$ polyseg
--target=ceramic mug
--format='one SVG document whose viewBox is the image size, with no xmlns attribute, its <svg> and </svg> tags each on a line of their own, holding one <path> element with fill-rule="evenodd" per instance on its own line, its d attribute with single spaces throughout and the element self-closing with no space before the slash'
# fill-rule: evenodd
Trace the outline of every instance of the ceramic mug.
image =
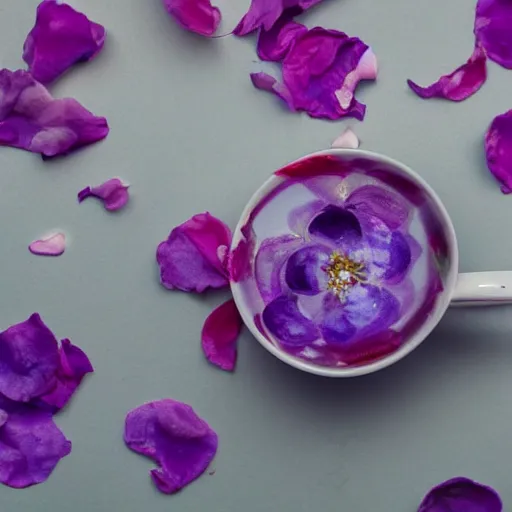
<svg viewBox="0 0 512 512">
<path fill-rule="evenodd" d="M 459 257 L 456 235 L 449 214 L 435 191 L 415 172 L 404 164 L 385 156 L 368 151 L 348 149 L 330 149 L 308 155 L 275 172 L 253 195 L 246 206 L 234 232 L 231 252 L 238 255 L 238 267 L 247 269 L 231 279 L 231 291 L 244 322 L 259 343 L 280 360 L 296 368 L 315 374 L 332 377 L 350 377 L 371 373 L 384 368 L 400 360 L 421 344 L 439 322 L 449 306 L 489 305 L 512 302 L 512 272 L 494 272 L 458 273 Z M 289 351 L 273 336 L 265 322 L 265 304 L 260 294 L 255 292 L 258 288 L 254 275 L 258 273 L 255 262 L 260 241 L 249 242 L 250 231 L 262 230 L 276 235 L 280 218 L 288 217 L 284 189 L 301 180 L 307 180 L 308 194 L 319 182 L 329 195 L 334 191 L 344 200 L 350 202 L 354 194 L 347 196 L 344 183 L 356 179 L 364 180 L 363 187 L 356 188 L 358 196 L 376 183 L 411 206 L 415 216 L 423 215 L 426 238 L 423 242 L 423 253 L 433 254 L 430 268 L 428 262 L 423 265 L 439 274 L 439 286 L 433 299 L 422 299 L 418 289 L 402 300 L 404 309 L 410 303 L 421 300 L 410 315 L 411 321 L 400 318 L 392 325 L 386 327 L 386 339 L 393 339 L 391 347 L 380 354 L 348 364 L 342 362 L 331 365 L 303 355 L 321 353 L 331 346 L 318 339 L 307 349 L 303 347 Z M 351 260 L 341 260 L 338 252 L 332 258 L 321 268 L 328 271 L 332 279 L 332 268 L 350 268 L 353 275 L 343 271 L 358 287 L 358 275 Z M 351 315 L 349 325 L 360 323 L 361 318 L 355 317 L 349 291 L 348 300 L 339 285 L 340 280 L 330 279 L 327 283 L 336 293 L 336 300 L 347 301 L 344 306 Z M 264 267 L 282 279 L 282 271 L 271 266 L 282 265 L 279 260 L 282 249 L 277 245 L 273 253 L 265 255 Z M 293 322 L 286 326 L 286 317 L 281 317 L 270 326 L 278 333 L 283 328 L 294 340 Z M 365 278 L 356 294 L 381 293 Z M 388 213 L 377 204 L 368 217 L 368 205 L 364 205 L 362 217 L 367 221 L 379 207 L 383 219 Z M 351 204 L 338 212 L 355 211 L 362 206 L 360 201 L 355 207 Z M 301 314 L 293 301 L 286 306 L 294 314 Z M 400 276 L 401 284 L 392 284 L 390 289 L 402 290 L 405 277 Z M 266 219 L 258 220 L 266 205 L 271 205 Z M 296 196 L 299 201 L 304 188 L 301 183 Z M 395 207 L 392 202 L 382 204 L 391 210 Z M 371 220 L 369 226 L 380 226 L 379 221 Z M 335 299 L 324 294 L 323 301 Z M 372 254 L 379 254 L 380 249 L 374 249 Z M 363 269 L 364 262 L 355 262 Z M 340 322 L 346 322 L 345 318 L 340 315 Z M 341 174 L 332 170 L 333 165 Z M 398 341 L 393 337 L 401 335 Z M 304 239 L 306 245 L 311 242 Z"/>
</svg>

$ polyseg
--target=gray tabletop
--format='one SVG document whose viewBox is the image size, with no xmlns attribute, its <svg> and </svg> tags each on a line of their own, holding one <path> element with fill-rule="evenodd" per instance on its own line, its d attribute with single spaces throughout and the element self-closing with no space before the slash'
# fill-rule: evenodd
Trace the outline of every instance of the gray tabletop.
<svg viewBox="0 0 512 512">
<path fill-rule="evenodd" d="M 476 96 L 461 104 L 421 100 L 408 91 L 404 80 L 410 77 L 425 85 L 465 61 L 472 51 L 473 2 L 462 0 L 415 2 L 408 0 L 329 0 L 303 18 L 308 24 L 340 29 L 360 37 L 373 47 L 381 65 L 378 82 L 361 87 L 359 97 L 369 105 L 365 122 L 325 122 L 286 112 L 272 96 L 253 89 L 248 77 L 256 59 L 253 39 L 200 39 L 181 30 L 166 15 L 159 0 L 74 0 L 72 4 L 108 28 L 108 43 L 95 61 L 72 70 L 51 89 L 56 96 L 73 96 L 96 114 L 107 116 L 112 131 L 105 141 L 60 160 L 44 162 L 36 155 L 6 148 L 0 150 L 1 286 L 0 328 L 4 328 L 38 311 L 59 337 L 68 337 L 88 353 L 96 369 L 56 421 L 73 444 L 72 454 L 61 461 L 47 482 L 23 491 L 0 487 L 1 511 L 85 512 L 94 511 L 266 512 L 413 511 L 429 487 L 455 475 L 465 475 L 497 487 L 508 507 L 512 506 L 511 464 L 512 308 L 450 311 L 427 341 L 408 358 L 381 373 L 350 380 L 328 380 L 299 372 L 274 359 L 246 331 L 240 338 L 237 373 L 226 374 L 208 365 L 202 355 L 199 338 L 204 317 L 225 298 L 222 293 L 199 297 L 166 291 L 159 284 L 154 250 L 174 225 L 205 209 L 234 226 L 246 201 L 272 170 L 306 153 L 327 147 L 346 125 L 354 126 L 365 148 L 381 152 L 407 163 L 433 185 L 450 211 L 459 237 L 462 271 L 512 269 L 511 197 L 503 196 L 485 168 L 482 137 L 492 118 L 511 107 L 512 73 L 490 64 L 488 82 Z M 147 400 L 170 397 L 189 403 L 218 431 L 220 443 L 212 477 L 208 473 L 175 497 L 158 494 L 147 475 L 154 463 L 127 450 L 122 441 L 125 412 Z M 32 25 L 38 0 L 0 1 L 0 66 L 20 68 L 22 43 Z M 94 200 L 77 206 L 76 191 L 117 175 L 132 183 L 132 202 L 119 214 L 108 214 Z M 27 243 L 51 228 L 62 228 L 71 236 L 68 251 L 59 259 L 45 259 L 28 254 Z M 231 29 L 250 3 L 222 0 L 225 33 Z"/>
</svg>

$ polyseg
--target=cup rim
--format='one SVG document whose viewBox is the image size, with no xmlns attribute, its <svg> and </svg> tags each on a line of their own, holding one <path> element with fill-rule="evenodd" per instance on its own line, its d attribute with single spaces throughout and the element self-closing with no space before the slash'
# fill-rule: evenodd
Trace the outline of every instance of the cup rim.
<svg viewBox="0 0 512 512">
<path fill-rule="evenodd" d="M 309 373 L 327 377 L 341 378 L 352 377 L 373 373 L 389 366 L 401 360 L 419 346 L 432 331 L 439 322 L 449 306 L 457 281 L 459 261 L 458 245 L 455 230 L 450 216 L 441 200 L 435 191 L 424 179 L 408 166 L 399 161 L 385 155 L 367 150 L 355 149 L 333 148 L 314 152 L 294 160 L 282 168 L 313 157 L 329 155 L 339 156 L 362 157 L 397 168 L 409 176 L 425 191 L 435 204 L 442 216 L 449 249 L 450 269 L 444 285 L 444 291 L 439 295 L 438 304 L 430 319 L 424 323 L 416 333 L 397 350 L 375 361 L 361 366 L 333 367 L 323 366 L 300 359 L 286 352 L 272 343 L 257 328 L 253 318 L 244 302 L 239 283 L 230 280 L 230 286 L 234 301 L 240 313 L 244 323 L 251 333 L 262 346 L 281 361 L 295 368 Z M 241 239 L 241 228 L 246 222 L 257 203 L 277 184 L 285 180 L 281 177 L 276 176 L 274 172 L 251 196 L 242 213 L 234 231 L 230 251 L 236 248 Z"/>
</svg>

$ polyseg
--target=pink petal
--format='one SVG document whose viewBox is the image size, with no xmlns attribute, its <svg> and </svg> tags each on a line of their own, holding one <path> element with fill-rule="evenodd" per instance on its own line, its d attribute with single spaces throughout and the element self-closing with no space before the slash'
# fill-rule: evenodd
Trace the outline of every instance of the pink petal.
<svg viewBox="0 0 512 512">
<path fill-rule="evenodd" d="M 104 208 L 109 211 L 116 211 L 122 209 L 127 203 L 129 199 L 129 195 L 128 190 L 129 186 L 124 184 L 119 178 L 113 178 L 96 187 L 86 187 L 78 193 L 78 201 L 80 202 L 89 197 L 95 197 L 103 201 Z"/>
<path fill-rule="evenodd" d="M 170 15 L 174 17 L 177 22 L 185 29 L 204 36 L 212 36 L 219 26 L 221 19 L 221 15 L 220 10 L 212 5 L 210 0 L 163 0 L 165 6 Z"/>
<path fill-rule="evenodd" d="M 29 246 L 30 252 L 36 255 L 53 256 L 60 256 L 65 252 L 66 244 L 65 233 L 59 232 L 50 235 L 46 237 L 39 240 L 33 241 Z"/>
<path fill-rule="evenodd" d="M 28 35 L 23 47 L 23 59 L 28 65 L 28 70 L 35 79 L 42 83 L 48 83 L 54 80 L 69 68 L 76 63 L 91 60 L 97 55 L 102 48 L 105 40 L 105 29 L 102 25 L 92 22 L 83 14 L 64 3 L 58 3 L 54 0 L 44 0 L 38 6 L 35 26 Z"/>
<path fill-rule="evenodd" d="M 97 117 L 87 110 L 74 99 L 54 99 L 43 85 L 36 81 L 28 72 L 21 70 L 13 72 L 4 68 L 0 73 L 0 145 L 14 147 L 41 154 L 43 158 L 66 154 L 73 150 L 96 142 L 106 137 L 109 131 L 106 119 L 102 117 Z"/>
<path fill-rule="evenodd" d="M 332 148 L 340 148 L 357 149 L 359 146 L 359 140 L 356 134 L 348 127 L 344 132 L 333 141 L 331 145 Z"/>
<path fill-rule="evenodd" d="M 201 293 L 210 288 L 222 288 L 229 285 L 229 281 L 226 266 L 225 247 L 229 247 L 231 242 L 231 232 L 228 226 L 218 219 L 206 212 L 195 216 L 172 230 L 168 239 L 159 244 L 156 256 L 160 271 L 161 282 L 167 289 L 178 289 L 184 291 Z"/>
<path fill-rule="evenodd" d="M 243 323 L 234 300 L 228 300 L 209 315 L 204 324 L 202 332 L 202 344 L 203 350 L 208 360 L 213 364 L 226 371 L 233 371 L 235 367 L 237 355 L 236 342 L 241 330 Z"/>
<path fill-rule="evenodd" d="M 507 112 L 498 116 L 494 119 L 489 127 L 485 137 L 485 149 L 488 168 L 501 185 L 501 191 L 505 194 L 512 193 L 512 109 Z"/>
<path fill-rule="evenodd" d="M 125 421 L 124 441 L 130 449 L 154 460 L 159 468 L 151 470 L 150 474 L 156 487 L 163 493 L 172 494 L 177 492 L 203 474 L 216 454 L 218 443 L 217 435 L 204 420 L 199 417 L 189 405 L 170 399 L 166 399 L 147 403 L 129 412 Z"/>
<path fill-rule="evenodd" d="M 418 85 L 411 80 L 406 81 L 410 88 L 419 96 L 423 98 L 430 98 L 434 97 L 443 98 L 453 101 L 462 101 L 471 96 L 479 90 L 486 80 L 487 75 L 485 51 L 477 44 L 472 55 L 468 61 L 450 74 L 442 76 L 438 81 L 427 87 L 422 87 Z"/>
</svg>

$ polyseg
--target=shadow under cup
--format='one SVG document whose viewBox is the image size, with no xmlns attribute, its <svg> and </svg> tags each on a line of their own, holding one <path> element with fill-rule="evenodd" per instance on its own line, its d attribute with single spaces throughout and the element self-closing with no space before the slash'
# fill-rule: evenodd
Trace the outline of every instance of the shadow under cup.
<svg viewBox="0 0 512 512">
<path fill-rule="evenodd" d="M 332 149 L 304 157 L 275 172 L 252 197 L 245 209 L 234 233 L 230 261 L 231 287 L 235 301 L 245 323 L 259 342 L 278 358 L 297 368 L 320 375 L 342 377 L 366 374 L 385 367 L 399 360 L 421 343 L 436 325 L 448 307 L 457 276 L 458 258 L 456 239 L 452 223 L 443 205 L 430 186 L 405 165 L 383 156 L 362 150 Z"/>
</svg>

